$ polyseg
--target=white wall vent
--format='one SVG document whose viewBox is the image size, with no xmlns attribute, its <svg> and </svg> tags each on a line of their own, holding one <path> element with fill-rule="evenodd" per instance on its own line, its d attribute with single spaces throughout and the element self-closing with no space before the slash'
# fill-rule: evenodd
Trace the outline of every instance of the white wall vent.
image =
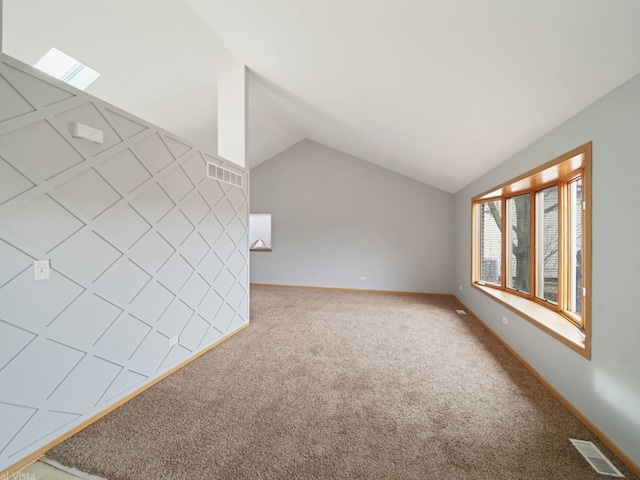
<svg viewBox="0 0 640 480">
<path fill-rule="evenodd" d="M 234 172 L 230 170 L 220 166 L 207 162 L 208 177 L 239 187 L 243 188 L 243 175 Z"/>
<path fill-rule="evenodd" d="M 592 442 L 573 439 L 569 439 L 575 447 L 598 473 L 611 476 L 620 477 L 625 477 L 602 453 Z"/>
</svg>

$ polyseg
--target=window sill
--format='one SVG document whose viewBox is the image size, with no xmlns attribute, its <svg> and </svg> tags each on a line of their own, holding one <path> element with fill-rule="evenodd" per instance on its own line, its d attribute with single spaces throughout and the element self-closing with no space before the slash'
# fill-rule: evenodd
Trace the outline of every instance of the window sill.
<svg viewBox="0 0 640 480">
<path fill-rule="evenodd" d="M 551 310 L 528 299 L 510 293 L 506 291 L 475 284 L 472 284 L 472 286 L 516 313 L 535 325 L 588 359 L 590 358 L 590 353 L 588 347 L 588 339 L 579 328 L 570 323 L 567 319 L 558 313 Z"/>
</svg>

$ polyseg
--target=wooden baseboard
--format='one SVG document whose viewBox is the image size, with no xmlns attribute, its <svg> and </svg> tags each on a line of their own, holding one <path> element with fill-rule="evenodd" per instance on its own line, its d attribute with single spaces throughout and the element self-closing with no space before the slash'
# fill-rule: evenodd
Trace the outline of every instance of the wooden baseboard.
<svg viewBox="0 0 640 480">
<path fill-rule="evenodd" d="M 492 329 L 461 301 L 460 301 L 456 295 L 452 295 L 464 308 L 467 313 L 471 316 L 495 337 L 504 347 L 538 379 L 553 395 L 595 435 L 636 475 L 640 477 L 640 467 L 597 427 L 585 416 L 565 397 L 554 387 L 532 366 L 511 347 Z"/>
<path fill-rule="evenodd" d="M 4 471 L 0 471 L 0 479 L 20 478 L 17 473 L 36 461 L 44 453 L 90 425 L 114 410 L 118 408 L 146 390 L 182 368 L 249 326 L 248 322 L 229 334 L 228 334 L 188 359 L 164 373 L 112 405 L 111 405 L 59 437 L 53 440 L 28 456 L 14 464 Z"/>
<path fill-rule="evenodd" d="M 351 288 L 335 287 L 313 286 L 299 285 L 277 284 L 254 283 L 250 283 L 250 286 L 265 287 L 291 288 L 294 289 L 309 289 L 335 291 L 356 292 L 380 293 L 384 293 L 406 295 L 419 295 L 442 296 L 455 297 L 454 295 L 447 293 L 416 292 L 408 291 L 383 290 L 369 289 L 361 289 Z"/>
</svg>

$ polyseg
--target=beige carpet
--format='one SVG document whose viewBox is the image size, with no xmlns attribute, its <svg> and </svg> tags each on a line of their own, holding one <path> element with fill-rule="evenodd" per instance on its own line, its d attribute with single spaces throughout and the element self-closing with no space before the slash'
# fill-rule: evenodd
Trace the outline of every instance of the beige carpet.
<svg viewBox="0 0 640 480">
<path fill-rule="evenodd" d="M 590 479 L 612 478 L 596 474 L 569 442 L 569 437 L 594 441 L 628 478 L 637 478 L 617 459 L 472 317 L 455 314 L 456 302 L 448 297 L 261 287 L 251 288 L 251 326 L 46 454 L 54 460 L 112 480 L 171 479 Z"/>
</svg>

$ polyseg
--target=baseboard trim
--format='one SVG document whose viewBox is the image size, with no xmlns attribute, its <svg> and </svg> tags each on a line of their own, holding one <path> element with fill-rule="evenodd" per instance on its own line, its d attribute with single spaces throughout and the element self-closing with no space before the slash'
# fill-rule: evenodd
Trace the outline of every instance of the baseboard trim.
<svg viewBox="0 0 640 480">
<path fill-rule="evenodd" d="M 492 329 L 461 301 L 456 295 L 452 295 L 464 308 L 466 312 L 488 331 L 522 364 L 532 373 L 534 377 L 544 385 L 547 390 L 574 415 L 595 435 L 636 475 L 640 478 L 640 467 L 597 427 L 585 416 L 565 397 L 554 387 L 532 366 L 510 346 Z"/>
<path fill-rule="evenodd" d="M 209 346 L 194 355 L 133 392 L 114 404 L 106 408 L 64 434 L 58 437 L 21 460 L 12 465 L 7 469 L 0 472 L 0 479 L 9 479 L 15 477 L 18 472 L 36 461 L 44 453 L 90 425 L 126 403 L 135 397 L 172 374 L 179 370 L 249 326 L 251 323 L 246 323 L 237 329 L 221 338 Z"/>
<path fill-rule="evenodd" d="M 380 290 L 374 289 L 362 289 L 338 287 L 312 286 L 302 285 L 277 284 L 257 283 L 250 283 L 250 286 L 267 287 L 289 288 L 300 289 L 310 289 L 321 290 L 336 291 L 357 292 L 380 293 L 384 293 L 406 295 L 419 295 L 442 296 L 447 296 L 451 297 L 454 295 L 447 293 L 415 292 L 411 291 Z"/>
</svg>

